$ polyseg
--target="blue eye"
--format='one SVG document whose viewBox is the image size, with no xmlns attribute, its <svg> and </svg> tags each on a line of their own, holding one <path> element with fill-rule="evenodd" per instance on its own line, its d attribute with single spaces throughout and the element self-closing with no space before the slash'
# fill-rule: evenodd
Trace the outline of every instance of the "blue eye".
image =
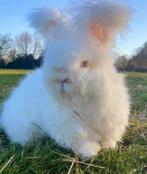
<svg viewBox="0 0 147 174">
<path fill-rule="evenodd" d="M 88 62 L 89 61 L 85 60 L 81 63 L 81 67 L 83 68 L 87 68 L 88 66 Z"/>
</svg>

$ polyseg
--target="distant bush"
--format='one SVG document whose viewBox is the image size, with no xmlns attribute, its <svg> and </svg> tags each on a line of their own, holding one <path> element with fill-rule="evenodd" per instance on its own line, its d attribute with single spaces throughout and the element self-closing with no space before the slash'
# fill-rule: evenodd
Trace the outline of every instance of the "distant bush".
<svg viewBox="0 0 147 174">
<path fill-rule="evenodd" d="M 29 56 L 18 57 L 14 60 L 11 62 L 10 62 L 3 67 L 6 69 L 34 69 L 40 67 L 40 66 L 42 63 L 42 57 L 38 58 L 39 59 L 34 59 L 33 55 L 27 55 Z"/>
</svg>

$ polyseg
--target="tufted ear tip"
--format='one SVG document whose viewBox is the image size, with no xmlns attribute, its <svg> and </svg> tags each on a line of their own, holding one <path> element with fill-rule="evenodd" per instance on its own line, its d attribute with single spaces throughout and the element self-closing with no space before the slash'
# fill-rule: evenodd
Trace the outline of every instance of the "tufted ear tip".
<svg viewBox="0 0 147 174">
<path fill-rule="evenodd" d="M 44 35 L 48 34 L 60 21 L 61 16 L 62 16 L 60 12 L 59 11 L 55 9 L 43 8 L 37 8 L 39 9 L 34 9 L 30 12 L 28 16 L 28 20 L 30 24 L 33 28 L 35 28 L 36 31 L 41 34 Z"/>
<path fill-rule="evenodd" d="M 130 8 L 129 8 L 125 5 L 115 2 L 106 0 L 100 1 L 102 0 L 85 0 L 74 8 L 72 8 L 76 10 L 75 11 L 73 18 L 73 23 L 76 24 L 78 29 L 90 32 L 91 35 L 99 40 L 100 42 L 105 43 L 112 41 L 117 33 L 121 32 L 127 25 L 132 13 Z"/>
</svg>

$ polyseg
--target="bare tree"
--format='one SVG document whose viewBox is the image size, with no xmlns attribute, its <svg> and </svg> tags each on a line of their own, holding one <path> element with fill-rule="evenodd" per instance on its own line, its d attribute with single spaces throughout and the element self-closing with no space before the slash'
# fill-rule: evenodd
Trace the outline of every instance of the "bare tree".
<svg viewBox="0 0 147 174">
<path fill-rule="evenodd" d="M 145 42 L 142 47 L 141 47 L 137 49 L 136 50 L 136 54 L 132 56 L 131 63 L 133 64 L 134 68 L 146 68 L 147 70 L 147 42 Z"/>
<path fill-rule="evenodd" d="M 18 55 L 24 56 L 33 55 L 34 58 L 38 58 L 40 56 L 42 49 L 42 45 L 41 38 L 39 36 L 35 34 L 33 35 L 27 32 L 24 32 L 22 33 L 18 36 L 16 38 L 16 48 Z"/>
<path fill-rule="evenodd" d="M 19 55 L 24 56 L 26 56 L 30 54 L 32 49 L 32 43 L 33 41 L 32 36 L 31 34 L 27 32 L 24 32 L 22 33 L 18 36 L 16 38 L 16 49 Z"/>
<path fill-rule="evenodd" d="M 32 53 L 34 57 L 35 58 L 37 58 L 35 59 L 39 58 L 42 52 L 42 42 L 40 36 L 36 34 L 34 34 L 33 37 L 33 46 Z"/>
<path fill-rule="evenodd" d="M 118 69 L 122 70 L 126 69 L 128 62 L 127 56 L 125 55 L 123 55 L 119 57 L 118 58 L 115 64 L 117 68 Z"/>
<path fill-rule="evenodd" d="M 14 61 L 16 59 L 17 55 L 16 49 L 14 48 L 13 48 L 10 50 L 9 51 L 7 55 L 7 58 L 5 58 L 5 63 L 8 64 L 10 62 Z"/>
<path fill-rule="evenodd" d="M 10 36 L 10 35 L 7 34 L 3 35 L 0 34 L 0 58 L 2 58 L 6 57 L 8 53 L 12 46 L 12 40 Z"/>
</svg>

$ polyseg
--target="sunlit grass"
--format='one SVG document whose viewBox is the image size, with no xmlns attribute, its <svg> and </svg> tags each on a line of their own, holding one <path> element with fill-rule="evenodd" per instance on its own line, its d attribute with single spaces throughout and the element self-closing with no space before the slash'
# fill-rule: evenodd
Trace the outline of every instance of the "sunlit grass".
<svg viewBox="0 0 147 174">
<path fill-rule="evenodd" d="M 0 75 L 10 74 L 14 75 L 12 74 L 16 75 L 14 74 L 18 75 L 16 74 L 21 75 L 26 74 L 30 71 L 26 70 L 22 70 L 18 69 L 19 70 L 7 69 L 0 69 Z"/>
</svg>

